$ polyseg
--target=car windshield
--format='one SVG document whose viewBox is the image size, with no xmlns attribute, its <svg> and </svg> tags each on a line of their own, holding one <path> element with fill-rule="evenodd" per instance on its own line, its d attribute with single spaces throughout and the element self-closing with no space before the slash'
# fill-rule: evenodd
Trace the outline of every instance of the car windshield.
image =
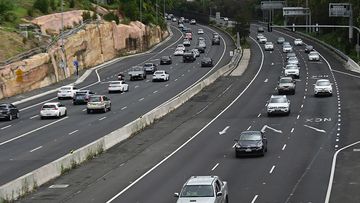
<svg viewBox="0 0 360 203">
<path fill-rule="evenodd" d="M 282 97 L 275 97 L 270 99 L 270 103 L 286 103 L 287 102 L 286 98 Z"/>
<path fill-rule="evenodd" d="M 299 60 L 295 57 L 291 57 L 290 56 L 289 61 L 296 61 Z"/>
<path fill-rule="evenodd" d="M 89 102 L 101 102 L 101 97 L 90 97 Z"/>
<path fill-rule="evenodd" d="M 292 79 L 288 78 L 282 78 L 281 80 L 280 78 L 280 83 L 292 83 Z"/>
<path fill-rule="evenodd" d="M 283 41 L 286 40 L 282 37 L 279 37 L 278 40 L 279 41 Z"/>
<path fill-rule="evenodd" d="M 3 104 L 1 106 L 0 104 L 0 109 L 7 109 L 7 105 Z"/>
<path fill-rule="evenodd" d="M 328 81 L 317 81 L 316 85 L 317 83 L 317 86 L 329 86 L 330 84 L 330 82 Z"/>
<path fill-rule="evenodd" d="M 292 52 L 288 53 L 287 55 L 289 58 L 292 57 L 296 56 L 296 54 Z"/>
<path fill-rule="evenodd" d="M 316 56 L 319 54 L 316 52 L 310 52 L 309 55 Z"/>
<path fill-rule="evenodd" d="M 213 189 L 211 185 L 186 185 L 183 189 L 181 193 L 181 197 L 212 197 L 214 196 Z"/>
<path fill-rule="evenodd" d="M 113 86 L 119 86 L 120 84 L 120 82 L 119 82 L 113 81 L 115 82 L 112 82 L 108 85 Z"/>
<path fill-rule="evenodd" d="M 285 47 L 283 48 L 291 48 L 291 46 L 287 44 L 283 46 Z"/>
<path fill-rule="evenodd" d="M 261 134 L 252 132 L 244 132 L 246 133 L 241 133 L 240 138 L 239 140 L 244 141 L 254 141 L 261 140 Z"/>
<path fill-rule="evenodd" d="M 287 68 L 285 69 L 291 70 L 298 69 L 298 67 L 293 65 L 289 65 L 285 67 Z"/>
</svg>

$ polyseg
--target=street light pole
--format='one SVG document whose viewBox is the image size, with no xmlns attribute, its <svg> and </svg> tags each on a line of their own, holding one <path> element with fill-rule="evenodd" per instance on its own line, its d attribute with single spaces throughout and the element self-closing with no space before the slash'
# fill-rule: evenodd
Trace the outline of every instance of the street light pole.
<svg viewBox="0 0 360 203">
<path fill-rule="evenodd" d="M 139 0 L 139 4 L 140 18 L 140 22 L 142 22 L 142 0 Z"/>
</svg>

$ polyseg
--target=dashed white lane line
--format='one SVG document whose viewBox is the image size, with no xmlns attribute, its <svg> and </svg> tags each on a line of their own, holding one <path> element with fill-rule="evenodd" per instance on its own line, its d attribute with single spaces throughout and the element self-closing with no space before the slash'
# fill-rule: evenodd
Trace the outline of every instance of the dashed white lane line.
<svg viewBox="0 0 360 203">
<path fill-rule="evenodd" d="M 69 133 L 67 134 L 70 135 L 71 135 L 79 131 L 80 130 L 75 130 Z"/>
<path fill-rule="evenodd" d="M 269 172 L 269 174 L 272 174 L 275 168 L 275 166 L 274 164 Z"/>
<path fill-rule="evenodd" d="M 42 146 L 40 146 L 34 149 L 30 150 L 30 154 L 31 153 L 42 148 Z"/>
<path fill-rule="evenodd" d="M 282 148 L 282 151 L 284 151 L 286 147 L 286 144 L 284 144 Z"/>
<path fill-rule="evenodd" d="M 8 143 L 21 138 L 26 136 L 32 133 L 40 130 L 57 123 L 62 121 L 68 118 L 70 118 L 66 116 L 66 117 L 60 119 L 50 123 L 42 126 L 33 130 L 30 131 L 21 135 L 5 141 L 0 143 L 0 147 L 1 146 Z"/>
<path fill-rule="evenodd" d="M 300 117 L 300 116 L 299 114 L 297 117 L 297 121 Z"/>
<path fill-rule="evenodd" d="M 128 107 L 126 106 L 124 107 L 122 107 L 121 110 L 124 110 Z"/>
<path fill-rule="evenodd" d="M 210 170 L 213 171 L 219 166 L 219 163 L 218 163 Z"/>
<path fill-rule="evenodd" d="M 157 90 L 153 92 L 154 94 L 158 92 Z"/>
<path fill-rule="evenodd" d="M 165 87 L 168 87 L 169 85 L 170 84 L 166 84 Z"/>
<path fill-rule="evenodd" d="M 180 76 L 184 77 L 186 75 L 183 74 Z"/>
<path fill-rule="evenodd" d="M 177 79 L 173 80 L 175 81 L 179 80 Z"/>
<path fill-rule="evenodd" d="M 356 149 L 358 148 L 352 150 L 355 152 L 360 152 L 360 149 Z"/>
<path fill-rule="evenodd" d="M 39 117 L 39 115 L 36 115 L 31 117 L 29 118 L 32 119 Z"/>
<path fill-rule="evenodd" d="M 84 112 L 88 109 L 83 109 L 82 111 Z"/>
<path fill-rule="evenodd" d="M 147 80 L 144 82 L 149 82 L 151 80 Z"/>
<path fill-rule="evenodd" d="M 294 132 L 294 128 L 292 128 L 291 131 L 292 134 Z"/>
<path fill-rule="evenodd" d="M 143 99 L 145 98 L 141 98 L 141 99 L 138 100 L 140 101 L 145 100 Z"/>
<path fill-rule="evenodd" d="M 306 99 L 306 96 L 302 97 L 305 99 Z"/>
<path fill-rule="evenodd" d="M 267 77 L 264 81 L 264 83 L 267 83 L 268 81 Z"/>
<path fill-rule="evenodd" d="M 235 149 L 236 143 L 232 146 L 233 149 L 234 147 Z"/>
<path fill-rule="evenodd" d="M 108 117 L 103 117 L 98 120 L 101 121 L 107 118 Z"/>
<path fill-rule="evenodd" d="M 5 126 L 0 129 L 3 130 L 12 126 L 13 125 L 7 125 L 9 126 Z"/>
<path fill-rule="evenodd" d="M 257 201 L 258 195 L 255 195 L 252 201 L 251 202 L 251 203 L 255 203 L 256 199 Z"/>
<path fill-rule="evenodd" d="M 301 107 L 302 108 L 305 106 L 302 104 Z"/>
<path fill-rule="evenodd" d="M 249 130 L 250 130 L 252 126 L 250 126 L 246 129 Z"/>
<path fill-rule="evenodd" d="M 261 113 L 259 113 L 257 117 L 259 118 L 261 115 Z"/>
<path fill-rule="evenodd" d="M 135 88 L 135 89 L 139 87 L 137 84 L 134 88 Z"/>
</svg>

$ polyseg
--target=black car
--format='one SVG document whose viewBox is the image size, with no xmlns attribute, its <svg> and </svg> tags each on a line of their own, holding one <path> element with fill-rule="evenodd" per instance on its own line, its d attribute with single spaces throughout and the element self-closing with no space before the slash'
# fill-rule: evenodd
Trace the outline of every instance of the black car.
<svg viewBox="0 0 360 203">
<path fill-rule="evenodd" d="M 153 74 L 157 69 L 157 68 L 156 64 L 152 63 L 146 63 L 143 65 L 143 69 L 144 68 L 146 73 L 149 74 Z"/>
<path fill-rule="evenodd" d="M 305 53 L 309 53 L 314 50 L 313 46 L 311 45 L 307 45 L 305 48 Z"/>
<path fill-rule="evenodd" d="M 183 61 L 184 63 L 188 62 L 192 62 L 196 60 L 196 54 L 195 56 L 194 52 L 185 52 L 183 55 Z"/>
<path fill-rule="evenodd" d="M 184 23 L 189 23 L 191 21 L 189 19 L 185 18 L 184 21 Z"/>
<path fill-rule="evenodd" d="M 168 64 L 172 64 L 172 61 L 171 56 L 162 56 L 160 60 L 160 65 Z"/>
<path fill-rule="evenodd" d="M 220 37 L 213 37 L 212 41 L 212 45 L 220 45 Z"/>
<path fill-rule="evenodd" d="M 9 104 L 4 103 L 0 104 L 0 117 L 1 119 L 5 119 L 10 121 L 14 119 L 12 118 L 19 118 L 19 111 L 13 104 Z"/>
<path fill-rule="evenodd" d="M 201 61 L 201 67 L 212 67 L 213 65 L 213 60 L 209 57 L 204 57 Z"/>
<path fill-rule="evenodd" d="M 76 92 L 73 98 L 73 103 L 74 105 L 83 104 L 87 104 L 88 100 L 91 95 L 96 94 L 92 92 L 89 90 L 80 90 Z"/>
<path fill-rule="evenodd" d="M 197 46 L 196 49 L 198 49 L 199 53 L 205 53 L 205 47 L 201 46 Z"/>
<path fill-rule="evenodd" d="M 243 155 L 259 155 L 264 156 L 267 151 L 267 140 L 261 131 L 245 131 L 241 133 L 239 138 L 235 140 L 235 153 L 236 157 L 239 157 Z"/>
</svg>

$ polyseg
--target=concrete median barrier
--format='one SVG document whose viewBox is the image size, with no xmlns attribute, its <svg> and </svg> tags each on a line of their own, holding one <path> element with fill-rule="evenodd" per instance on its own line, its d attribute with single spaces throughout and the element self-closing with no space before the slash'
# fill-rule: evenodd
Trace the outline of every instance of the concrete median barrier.
<svg viewBox="0 0 360 203">
<path fill-rule="evenodd" d="M 241 57 L 240 52 L 238 52 L 231 61 L 231 62 L 216 71 L 205 79 L 198 83 L 188 90 L 171 101 L 159 106 L 133 121 L 105 136 L 91 143 L 64 156 L 33 171 L 10 182 L 4 185 L 0 186 L 0 201 L 12 201 L 31 192 L 39 186 L 53 179 L 58 177 L 82 163 L 107 150 L 132 136 L 162 117 L 179 107 L 198 93 L 204 88 L 208 86 L 221 76 L 230 71 L 236 66 Z"/>
</svg>

